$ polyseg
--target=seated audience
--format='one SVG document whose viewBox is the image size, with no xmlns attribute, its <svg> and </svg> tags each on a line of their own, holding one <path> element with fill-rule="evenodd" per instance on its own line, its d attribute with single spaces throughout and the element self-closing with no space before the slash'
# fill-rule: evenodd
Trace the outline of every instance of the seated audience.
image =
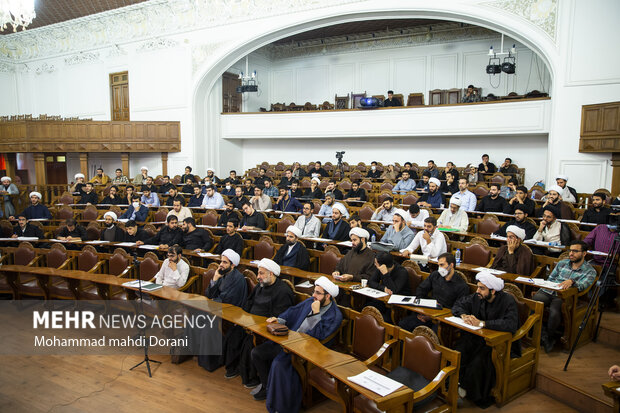
<svg viewBox="0 0 620 413">
<path fill-rule="evenodd" d="M 352 200 L 355 201 L 367 201 L 367 196 L 366 191 L 362 188 L 360 188 L 360 182 L 358 181 L 354 181 L 351 185 L 351 189 L 349 190 L 345 196 L 345 200 L 348 201 Z"/>
<path fill-rule="evenodd" d="M 509 273 L 523 275 L 529 277 L 535 269 L 535 264 L 532 252 L 527 246 L 522 244 L 526 236 L 525 230 L 515 225 L 510 225 L 506 230 L 506 236 L 507 240 L 505 244 L 500 247 L 497 252 L 491 268 L 508 272 Z"/>
<path fill-rule="evenodd" d="M 421 209 L 417 204 L 413 204 L 409 206 L 408 212 L 409 210 L 410 219 L 408 220 L 412 226 L 419 227 L 424 227 L 424 220 L 429 217 L 429 212 L 425 209 Z"/>
<path fill-rule="evenodd" d="M 278 196 L 278 189 L 273 186 L 273 181 L 269 178 L 268 178 L 264 180 L 264 183 L 263 194 L 273 198 Z"/>
<path fill-rule="evenodd" d="M 203 201 L 204 195 L 202 194 L 202 190 L 200 186 L 198 185 L 194 185 L 192 189 L 193 194 L 190 198 L 188 203 L 188 207 L 193 207 L 197 208 L 201 207 Z"/>
<path fill-rule="evenodd" d="M 316 238 L 321 236 L 321 221 L 313 214 L 314 208 L 313 203 L 309 202 L 304 202 L 302 209 L 302 213 L 295 222 L 295 226 L 302 231 L 302 237 L 312 237 Z"/>
<path fill-rule="evenodd" d="M 361 228 L 365 230 L 369 233 L 369 237 L 368 239 L 373 242 L 379 239 L 381 237 L 377 237 L 377 233 L 371 228 L 368 227 L 368 225 L 363 225 L 361 218 L 356 214 L 355 214 L 350 217 L 349 222 L 351 229 L 356 228 Z"/>
<path fill-rule="evenodd" d="M 263 188 L 256 186 L 254 189 L 254 196 L 250 198 L 249 202 L 255 210 L 260 211 L 272 210 L 272 199 L 267 195 L 263 193 Z"/>
<path fill-rule="evenodd" d="M 122 169 L 118 168 L 115 171 L 115 175 L 113 179 L 111 181 L 112 184 L 129 184 L 129 179 L 123 173 Z"/>
<path fill-rule="evenodd" d="M 320 161 L 316 161 L 314 165 L 310 170 L 309 168 L 308 176 L 312 177 L 312 178 L 316 177 L 320 179 L 322 177 L 327 177 L 329 176 L 325 169 L 321 167 L 323 166 L 322 165 Z"/>
<path fill-rule="evenodd" d="M 346 241 L 349 237 L 350 226 L 343 218 L 344 214 L 346 211 L 345 207 L 341 203 L 336 203 L 333 207 L 331 213 L 332 218 L 327 224 L 322 234 L 322 238 L 341 241 Z"/>
<path fill-rule="evenodd" d="M 236 186 L 241 185 L 241 180 L 238 178 L 236 170 L 232 170 L 230 171 L 229 172 L 229 177 L 228 177 L 222 182 L 227 183 L 229 183 L 231 185 Z"/>
<path fill-rule="evenodd" d="M 180 192 L 184 194 L 193 194 L 193 187 L 195 184 L 195 182 L 189 177 L 184 181 L 185 185 L 183 185 Z"/>
<path fill-rule="evenodd" d="M 98 204 L 98 197 L 94 189 L 94 185 L 91 181 L 87 182 L 81 195 L 80 199 L 78 203 L 88 205 L 94 205 Z"/>
<path fill-rule="evenodd" d="M 587 223 L 603 224 L 607 223 L 607 219 L 608 215 L 612 212 L 610 208 L 606 207 L 605 204 L 606 194 L 601 192 L 592 194 L 592 202 L 590 206 L 584 213 L 580 222 Z M 589 230 L 592 228 L 587 226 L 583 226 L 581 230 Z"/>
<path fill-rule="evenodd" d="M 590 246 L 593 250 L 606 253 L 609 253 L 614 239 L 617 235 L 618 227 L 614 225 L 599 224 L 585 237 L 584 242 Z M 595 254 L 592 258 L 593 262 L 598 265 L 603 265 L 608 257 Z"/>
<path fill-rule="evenodd" d="M 417 202 L 418 205 L 422 207 L 435 208 L 439 208 L 445 205 L 445 196 L 439 190 L 440 185 L 440 181 L 436 178 L 429 178 L 429 188 L 428 192 L 423 194 Z"/>
<path fill-rule="evenodd" d="M 16 185 L 12 183 L 12 178 L 5 176 L 0 179 L 1 183 L 0 188 L 0 194 L 2 197 L 4 204 L 4 209 L 0 213 L 1 217 L 3 212 L 5 217 L 9 217 L 15 215 L 16 211 L 11 199 L 11 195 L 19 195 L 19 190 Z"/>
<path fill-rule="evenodd" d="M 409 283 L 409 276 L 407 270 L 395 261 L 389 252 L 378 252 L 375 257 L 374 264 L 375 267 L 368 281 L 368 287 L 384 292 L 390 295 L 394 294 L 407 296 L 411 295 L 411 291 Z M 372 306 L 376 308 L 382 313 L 383 317 L 386 322 L 391 322 L 391 309 L 386 306 L 385 302 L 367 297 L 365 306 Z"/>
<path fill-rule="evenodd" d="M 183 219 L 181 226 L 183 233 L 182 247 L 189 250 L 199 251 L 210 251 L 213 245 L 213 240 L 209 232 L 201 228 L 197 228 L 195 220 L 191 217 Z"/>
<path fill-rule="evenodd" d="M 134 197 L 135 189 L 133 185 L 127 185 L 125 188 L 125 193 L 123 197 L 122 204 L 120 205 L 131 205 L 132 201 Z M 136 196 L 138 196 L 138 201 L 140 198 L 136 193 Z"/>
<path fill-rule="evenodd" d="M 381 177 L 381 173 L 378 169 L 378 164 L 376 161 L 372 161 L 369 169 L 367 173 L 367 177 L 372 179 L 376 179 Z"/>
<path fill-rule="evenodd" d="M 239 217 L 238 213 L 234 210 L 234 203 L 232 200 L 228 200 L 230 201 L 227 201 L 225 206 L 225 210 L 221 213 L 217 222 L 217 225 L 221 227 L 225 227 L 227 222 L 231 219 L 233 218 L 238 219 Z"/>
<path fill-rule="evenodd" d="M 259 174 L 254 180 L 253 184 L 255 187 L 259 187 L 262 189 L 264 186 L 264 182 L 267 177 L 266 174 L 267 169 L 263 167 L 262 166 L 259 170 Z"/>
<path fill-rule="evenodd" d="M 551 205 L 547 205 L 544 209 L 543 215 L 538 229 L 533 238 L 534 240 L 552 243 L 556 243 L 559 245 L 567 245 L 571 238 L 570 231 L 567 226 L 562 225 L 562 223 L 557 220 L 559 214 L 557 208 Z M 549 248 L 549 251 L 556 253 L 560 253 L 562 250 L 558 248 Z"/>
<path fill-rule="evenodd" d="M 235 209 L 241 209 L 242 205 L 249 200 L 244 196 L 243 188 L 239 186 L 235 188 L 235 196 L 228 199 L 232 202 L 234 210 Z"/>
<path fill-rule="evenodd" d="M 318 214 L 320 216 L 324 216 L 323 223 L 327 223 L 331 220 L 332 210 L 337 204 L 340 208 L 340 210 L 345 219 L 349 218 L 349 213 L 344 205 L 338 202 L 335 202 L 335 198 L 332 192 L 326 192 L 325 197 L 325 201 L 321 207 Z"/>
<path fill-rule="evenodd" d="M 572 220 L 574 216 L 573 212 L 569 205 L 562 201 L 562 195 L 563 189 L 556 185 L 555 185 L 548 188 L 545 202 L 541 208 L 537 211 L 537 215 L 541 216 L 543 211 L 545 207 L 550 205 L 555 207 L 558 211 L 558 218 L 563 219 Z"/>
<path fill-rule="evenodd" d="M 439 179 L 442 181 L 447 180 L 447 177 L 448 173 L 451 173 L 455 182 L 458 182 L 459 178 L 459 173 L 456 167 L 453 162 L 449 161 L 448 161 L 444 170 L 440 172 Z"/>
<path fill-rule="evenodd" d="M 556 175 L 556 184 L 562 189 L 561 196 L 563 201 L 571 203 L 576 203 L 578 198 L 577 193 L 575 189 L 567 185 L 568 177 L 565 175 Z"/>
<path fill-rule="evenodd" d="M 48 208 L 44 205 L 40 203 L 42 197 L 41 193 L 35 191 L 31 191 L 29 196 L 31 203 L 21 214 L 21 216 L 25 216 L 27 220 L 36 219 L 46 219 L 51 220 L 52 216 Z M 12 215 L 9 219 L 13 220 L 16 218 Z"/>
<path fill-rule="evenodd" d="M 116 185 L 112 185 L 109 189 L 108 195 L 104 198 L 103 199 L 100 204 L 107 205 L 117 205 L 121 204 L 125 201 L 124 200 L 118 193 L 118 188 Z"/>
<path fill-rule="evenodd" d="M 467 213 L 461 209 L 461 199 L 453 197 L 450 200 L 449 208 L 445 209 L 441 214 L 437 222 L 437 226 L 445 228 L 452 228 L 457 229 L 461 232 L 467 232 L 469 225 L 469 221 Z"/>
<path fill-rule="evenodd" d="M 439 178 L 439 171 L 434 161 L 433 160 L 429 160 L 427 164 L 427 168 L 422 173 L 427 172 L 429 173 L 431 178 Z"/>
<path fill-rule="evenodd" d="M 160 229 L 154 236 L 144 241 L 137 241 L 137 245 L 149 244 L 150 245 L 159 245 L 160 249 L 165 249 L 173 245 L 181 245 L 183 238 L 183 232 L 178 226 L 178 221 L 177 216 L 171 215 L 166 218 L 167 224 Z"/>
<path fill-rule="evenodd" d="M 515 219 L 511 220 L 506 223 L 499 229 L 492 235 L 494 235 L 502 237 L 506 237 L 506 231 L 509 226 L 515 226 L 525 231 L 525 239 L 532 239 L 537 231 L 537 228 L 532 222 L 528 221 L 528 214 L 525 209 L 525 205 L 517 204 L 514 208 Z"/>
<path fill-rule="evenodd" d="M 90 182 L 94 184 L 103 185 L 107 185 L 110 180 L 110 178 L 106 175 L 105 175 L 103 170 L 101 167 L 96 169 L 96 174 L 87 182 Z"/>
<path fill-rule="evenodd" d="M 158 196 L 156 192 L 152 191 L 150 187 L 143 186 L 142 189 L 141 203 L 147 207 L 159 207 L 160 205 L 160 201 Z"/>
<path fill-rule="evenodd" d="M 168 194 L 171 188 L 176 188 L 176 187 L 171 181 L 170 183 L 170 178 L 168 175 L 164 175 L 162 178 L 163 183 L 162 184 L 158 189 L 157 193 L 164 194 Z"/>
<path fill-rule="evenodd" d="M 124 219 L 133 220 L 140 222 L 146 221 L 149 211 L 147 207 L 141 205 L 139 195 L 133 195 L 133 199 L 128 208 L 121 216 L 120 219 Z"/>
<path fill-rule="evenodd" d="M 512 164 L 512 159 L 510 158 L 505 158 L 505 161 L 500 165 L 499 172 L 505 175 L 515 175 L 519 172 L 515 165 Z"/>
<path fill-rule="evenodd" d="M 383 202 L 381 206 L 376 209 L 371 217 L 371 220 L 376 221 L 382 221 L 386 222 L 391 223 L 393 216 L 397 209 L 393 205 L 393 197 L 386 197 Z"/>
<path fill-rule="evenodd" d="M 300 180 L 304 177 L 306 176 L 306 171 L 302 169 L 300 163 L 296 161 L 293 165 L 292 171 L 292 175 L 295 179 Z"/>
<path fill-rule="evenodd" d="M 465 94 L 461 99 L 461 103 L 469 103 L 480 102 L 481 99 L 477 91 L 473 85 L 469 85 Z"/>
<path fill-rule="evenodd" d="M 476 210 L 477 203 L 477 199 L 475 194 L 468 190 L 468 183 L 466 178 L 460 178 L 458 182 L 458 191 L 453 194 L 452 198 L 457 198 L 461 200 L 461 207 L 464 211 L 468 212 Z"/>
<path fill-rule="evenodd" d="M 320 188 L 319 186 L 321 182 L 319 178 L 312 178 L 311 182 L 310 183 L 310 188 L 307 188 L 304 194 L 304 198 L 311 199 L 323 199 L 323 192 Z"/>
<path fill-rule="evenodd" d="M 393 181 L 397 179 L 398 174 L 394 167 L 394 165 L 388 165 L 384 170 L 380 177 L 380 178 L 385 180 L 388 181 Z"/>
<path fill-rule="evenodd" d="M 584 241 L 571 241 L 569 248 L 569 258 L 558 262 L 546 281 L 559 283 L 559 288 L 563 290 L 570 288 L 575 287 L 581 292 L 591 286 L 597 276 L 596 271 L 590 264 L 585 261 L 587 250 L 587 245 Z M 555 290 L 545 289 L 544 288 L 539 290 L 534 294 L 533 299 L 544 303 L 545 307 L 549 308 L 549 315 L 546 323 L 544 323 L 541 338 L 541 343 L 547 353 L 554 349 L 558 328 L 562 319 L 562 299 Z"/>
<path fill-rule="evenodd" d="M 133 180 L 133 185 L 142 185 L 146 183 L 146 180 L 148 176 L 148 169 L 146 166 L 142 166 L 140 170 L 140 172 Z"/>
<path fill-rule="evenodd" d="M 85 228 L 77 223 L 77 221 L 73 218 L 69 218 L 65 220 L 65 226 L 61 228 L 58 234 L 57 239 L 69 241 L 87 241 L 88 239 L 87 233 Z"/>
<path fill-rule="evenodd" d="M 130 220 L 125 223 L 125 228 L 126 232 L 123 241 L 126 242 L 131 242 L 136 243 L 134 242 L 140 241 L 143 243 L 150 237 L 148 233 L 143 229 L 138 226 L 135 220 Z"/>
<path fill-rule="evenodd" d="M 263 213 L 256 211 L 249 203 L 245 203 L 242 208 L 244 215 L 241 224 L 243 230 L 265 230 L 267 226 L 266 222 L 265 217 Z"/>
<path fill-rule="evenodd" d="M 231 183 L 227 182 L 226 181 L 224 188 L 221 189 L 221 193 L 223 196 L 232 197 L 235 195 L 235 191 L 236 189 Z"/>
<path fill-rule="evenodd" d="M 415 234 L 407 225 L 407 212 L 401 209 L 396 209 L 392 219 L 393 223 L 386 231 L 381 239 L 381 244 L 392 244 L 390 250 L 400 251 L 400 250 L 405 248 L 410 244 L 413 239 Z M 376 248 L 374 244 L 371 247 L 375 250 L 383 251 L 386 247 L 379 245 Z"/>
<path fill-rule="evenodd" d="M 326 189 L 325 188 L 325 193 L 327 193 L 331 192 L 336 200 L 343 200 L 344 197 L 342 192 L 337 188 L 335 179 L 331 179 L 328 183 Z"/>
<path fill-rule="evenodd" d="M 80 173 L 76 173 L 74 177 L 75 181 L 76 181 L 74 185 L 70 188 L 70 191 L 75 194 L 77 193 L 80 194 L 83 192 L 83 188 L 85 185 L 85 178 L 84 174 Z"/>
<path fill-rule="evenodd" d="M 221 254 L 221 261 L 219 266 L 212 279 L 206 289 L 205 294 L 208 298 L 221 303 L 230 304 L 240 307 L 244 306 L 247 296 L 247 284 L 243 275 L 239 272 L 237 268 L 240 262 L 240 255 L 231 249 L 226 249 Z"/>
<path fill-rule="evenodd" d="M 445 195 L 451 195 L 456 193 L 459 192 L 459 186 L 457 180 L 456 182 L 452 172 L 447 172 L 446 175 L 446 181 L 441 183 L 440 191 Z"/>
<path fill-rule="evenodd" d="M 518 180 L 515 178 L 510 178 L 506 186 L 501 186 L 500 191 L 500 196 L 507 200 L 508 201 L 515 197 L 518 184 Z"/>
<path fill-rule="evenodd" d="M 456 262 L 454 255 L 448 253 L 444 253 L 438 256 L 438 269 L 432 273 L 419 284 L 415 292 L 416 298 L 427 299 L 432 297 L 438 304 L 444 308 L 451 308 L 457 300 L 469 294 L 469 288 L 467 282 L 455 272 Z M 410 331 L 421 325 L 433 328 L 432 317 L 413 312 L 401 320 L 398 324 L 401 328 Z"/>
<path fill-rule="evenodd" d="M 215 175 L 215 170 L 212 168 L 207 168 L 207 174 L 205 178 L 206 180 L 207 178 L 209 179 L 211 183 L 215 185 L 220 183 L 220 179 Z"/>
<path fill-rule="evenodd" d="M 289 192 L 290 196 L 298 199 L 303 197 L 303 191 L 299 186 L 299 181 L 295 179 L 291 182 L 291 183 Z"/>
<path fill-rule="evenodd" d="M 173 245 L 168 248 L 167 257 L 162 264 L 162 265 L 155 277 L 155 283 L 178 289 L 184 286 L 187 280 L 190 270 L 189 266 L 182 258 L 182 248 L 178 245 Z"/>
<path fill-rule="evenodd" d="M 529 216 L 535 216 L 535 209 L 536 205 L 534 201 L 527 196 L 528 192 L 526 187 L 521 185 L 516 187 L 515 195 L 508 201 L 505 206 L 504 213 L 509 214 L 514 214 L 518 205 Z"/>
<path fill-rule="evenodd" d="M 275 262 L 280 265 L 290 267 L 294 267 L 303 270 L 308 270 L 310 265 L 309 254 L 306 248 L 299 239 L 302 235 L 302 231 L 298 228 L 292 225 L 287 228 L 285 243 L 278 250 L 274 258 Z"/>
<path fill-rule="evenodd" d="M 415 252 L 419 247 L 421 250 L 421 254 L 427 257 L 436 258 L 447 251 L 446 238 L 437 228 L 437 220 L 433 217 L 429 217 L 424 220 L 424 230 L 417 233 L 411 243 L 404 249 L 400 251 L 405 257 L 407 257 Z"/>
<path fill-rule="evenodd" d="M 153 180 L 154 179 L 150 176 L 149 175 L 146 179 L 146 183 L 141 186 L 143 192 L 145 188 L 148 188 L 149 189 L 151 193 L 157 193 L 158 189 L 156 185 L 154 185 Z"/>
<path fill-rule="evenodd" d="M 303 207 L 301 203 L 297 199 L 293 198 L 289 195 L 289 191 L 284 187 L 279 187 L 279 196 L 276 203 L 275 210 L 279 211 L 288 212 L 301 212 Z"/>
<path fill-rule="evenodd" d="M 225 204 L 222 195 L 217 192 L 214 185 L 212 184 L 206 187 L 206 194 L 204 195 L 201 207 L 207 209 L 219 209 L 223 208 Z"/>
<path fill-rule="evenodd" d="M 476 184 L 479 182 L 484 182 L 484 178 L 481 172 L 479 171 L 477 163 L 470 163 L 468 169 L 467 178 L 467 182 L 470 184 Z"/>
<path fill-rule="evenodd" d="M 397 98 L 396 99 L 393 95 L 393 91 L 388 89 L 387 93 L 387 97 L 383 102 L 383 106 L 386 107 L 394 107 L 403 106 L 402 102 Z"/>
<path fill-rule="evenodd" d="M 254 193 L 253 181 L 249 178 L 247 178 L 246 180 L 245 178 L 243 189 L 243 195 L 246 196 L 252 196 Z M 262 184 L 261 187 L 262 189 Z"/>
<path fill-rule="evenodd" d="M 186 218 L 192 218 L 193 216 L 189 208 L 187 207 L 182 206 L 179 200 L 175 200 L 173 203 L 173 207 L 169 211 L 166 217 L 171 216 L 176 216 L 179 222 L 183 222 Z"/>
<path fill-rule="evenodd" d="M 413 191 L 415 190 L 416 184 L 414 180 L 410 179 L 410 175 L 408 171 L 403 171 L 401 179 L 392 190 L 392 193 L 397 194 L 402 194 Z"/>
<path fill-rule="evenodd" d="M 115 212 L 109 211 L 103 215 L 105 228 L 101 231 L 100 236 L 100 240 L 104 241 L 113 242 L 122 242 L 125 237 L 125 231 L 117 225 L 118 218 Z"/>
<path fill-rule="evenodd" d="M 489 162 L 489 155 L 487 154 L 483 154 L 482 157 L 482 161 L 478 166 L 478 170 L 483 174 L 492 174 L 496 172 L 497 170 L 495 164 Z"/>
<path fill-rule="evenodd" d="M 284 173 L 285 175 L 280 181 L 278 187 L 283 187 L 287 189 L 289 188 L 295 178 L 292 175 L 292 170 L 291 168 L 287 168 Z"/>
<path fill-rule="evenodd" d="M 184 205 L 185 207 L 185 201 L 184 197 L 180 194 L 179 194 L 177 189 L 178 188 L 174 187 L 170 189 L 168 195 L 169 193 L 169 195 L 166 201 L 166 206 L 173 206 L 174 202 L 175 201 L 179 201 L 183 207 Z M 204 199 L 203 202 L 204 204 Z"/>
</svg>

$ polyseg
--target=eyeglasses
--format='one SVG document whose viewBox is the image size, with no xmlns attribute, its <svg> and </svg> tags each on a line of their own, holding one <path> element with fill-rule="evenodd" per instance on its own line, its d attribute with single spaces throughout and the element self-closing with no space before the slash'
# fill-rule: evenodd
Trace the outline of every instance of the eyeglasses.
<svg viewBox="0 0 620 413">
<path fill-rule="evenodd" d="M 573 249 L 569 249 L 569 253 L 580 253 L 584 251 Z"/>
<path fill-rule="evenodd" d="M 327 293 L 323 292 L 319 292 L 318 290 L 314 290 L 313 293 L 313 295 L 324 295 Z"/>
</svg>

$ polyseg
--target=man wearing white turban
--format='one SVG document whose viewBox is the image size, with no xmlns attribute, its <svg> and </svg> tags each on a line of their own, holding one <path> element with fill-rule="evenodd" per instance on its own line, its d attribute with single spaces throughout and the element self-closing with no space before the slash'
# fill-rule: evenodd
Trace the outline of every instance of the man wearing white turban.
<svg viewBox="0 0 620 413">
<path fill-rule="evenodd" d="M 535 266 L 534 258 L 531 250 L 526 246 L 522 244 L 523 240 L 527 237 L 525 230 L 515 225 L 509 225 L 506 230 L 506 244 L 500 247 L 492 264 L 492 268 L 508 272 L 509 273 L 524 275 L 529 277 L 534 270 Z"/>
<path fill-rule="evenodd" d="M 392 218 L 393 224 L 387 229 L 381 240 L 381 244 L 374 243 L 370 246 L 374 251 L 399 250 L 406 248 L 412 241 L 415 235 L 413 231 L 407 226 L 408 212 L 397 208 Z M 382 244 L 392 244 L 391 247 L 386 246 Z"/>
<path fill-rule="evenodd" d="M 567 185 L 568 178 L 569 177 L 563 174 L 560 174 L 555 176 L 556 184 L 563 190 L 560 194 L 565 202 L 570 202 L 572 203 L 577 202 L 577 191 L 573 188 Z"/>
<path fill-rule="evenodd" d="M 504 281 L 487 271 L 481 271 L 476 277 L 478 282 L 476 293 L 460 298 L 454 305 L 452 309 L 453 316 L 459 317 L 467 324 L 474 326 L 511 333 L 515 333 L 519 326 L 519 320 L 516 302 L 512 295 L 503 291 Z M 494 402 L 491 390 L 495 385 L 496 375 L 491 356 L 492 350 L 486 344 L 484 338 L 468 333 L 464 330 L 453 349 L 461 352 L 461 366 L 459 376 L 459 393 L 462 397 L 466 396 L 480 407 L 488 406 Z M 513 346 L 511 354 L 506 357 L 520 357 L 520 346 L 518 342 Z"/>
<path fill-rule="evenodd" d="M 309 258 L 309 254 L 306 248 L 299 240 L 303 232 L 298 228 L 292 225 L 290 225 L 286 230 L 286 237 L 285 244 L 279 248 L 274 258 L 275 262 L 280 265 L 298 268 L 302 270 L 308 270 L 310 263 Z"/>
<path fill-rule="evenodd" d="M 468 228 L 469 224 L 467 213 L 461 209 L 461 199 L 454 196 L 451 196 L 449 208 L 444 210 L 437 221 L 438 227 L 452 228 L 457 229 L 462 232 L 466 232 Z"/>
<path fill-rule="evenodd" d="M 280 267 L 277 263 L 267 258 L 263 258 L 258 264 L 257 274 L 258 284 L 252 291 L 245 304 L 243 309 L 252 314 L 268 318 L 274 314 L 280 314 L 295 304 L 295 295 L 292 289 L 279 277 Z M 222 349 L 223 362 L 226 367 L 225 378 L 233 378 L 240 374 L 245 388 L 254 388 L 260 384 L 256 370 L 251 361 L 251 352 L 254 347 L 253 340 L 253 335 L 246 333 L 244 327 L 234 324 L 226 333 Z"/>
<path fill-rule="evenodd" d="M 247 285 L 244 277 L 236 268 L 239 264 L 241 256 L 231 249 L 227 249 L 221 253 L 221 262 L 212 279 L 206 289 L 205 294 L 207 297 L 216 301 L 241 307 L 244 305 L 247 297 Z"/>
<path fill-rule="evenodd" d="M 571 208 L 568 204 L 564 203 L 562 198 L 563 190 L 559 185 L 554 185 L 550 187 L 549 186 L 547 194 L 544 198 L 545 202 L 541 208 L 537 210 L 537 216 L 543 216 L 544 208 L 548 206 L 553 206 L 558 210 L 559 214 L 557 218 L 570 220 L 574 219 L 574 215 Z"/>
<path fill-rule="evenodd" d="M 16 211 L 12 203 L 10 195 L 19 195 L 19 190 L 16 185 L 12 183 L 12 179 L 6 175 L 0 179 L 1 184 L 0 189 L 0 193 L 3 197 L 4 203 L 4 216 L 6 217 L 13 216 Z"/>
<path fill-rule="evenodd" d="M 368 279 L 374 274 L 375 268 L 375 252 L 368 248 L 367 245 L 369 234 L 365 229 L 356 227 L 350 230 L 349 235 L 352 243 L 352 247 L 347 253 L 338 263 L 335 270 L 332 275 L 337 281 L 352 282 L 359 282 L 363 279 Z"/>
<path fill-rule="evenodd" d="M 133 183 L 135 185 L 139 185 L 146 184 L 146 181 L 148 177 L 148 167 L 144 166 L 142 166 L 140 170 L 140 173 L 134 178 Z"/>
<path fill-rule="evenodd" d="M 82 190 L 85 185 L 85 175 L 81 173 L 77 173 L 74 175 L 75 183 L 72 187 L 71 185 L 70 191 L 73 193 L 82 193 Z"/>
<path fill-rule="evenodd" d="M 428 183 L 429 191 L 421 196 L 417 203 L 420 207 L 439 208 L 443 205 L 445 205 L 445 197 L 439 189 L 441 184 L 438 178 L 433 177 L 430 178 Z"/>
<path fill-rule="evenodd" d="M 42 196 L 39 192 L 34 191 L 29 194 L 29 196 L 32 204 L 25 208 L 21 215 L 25 216 L 27 220 L 36 219 L 52 219 L 52 216 L 49 210 L 45 205 L 41 204 Z M 9 220 L 13 220 L 16 218 L 12 215 Z"/>
<path fill-rule="evenodd" d="M 117 214 L 111 211 L 107 211 L 103 216 L 104 220 L 105 228 L 101 231 L 100 236 L 100 240 L 103 240 L 111 242 L 120 242 L 124 241 L 125 236 L 125 232 L 116 224 L 118 219 Z"/>
<path fill-rule="evenodd" d="M 254 400 L 262 400 L 267 399 L 267 409 L 271 412 L 275 411 L 292 413 L 298 412 L 301 406 L 302 394 L 302 386 L 299 376 L 291 364 L 291 357 L 289 353 L 284 353 L 279 345 L 271 341 L 267 341 L 252 350 L 252 361 L 258 373 L 262 387 L 260 391 L 254 395 Z M 338 287 L 326 277 L 323 276 L 316 280 L 313 295 L 309 298 L 283 312 L 276 317 L 267 318 L 267 323 L 278 322 L 284 324 L 291 330 L 307 334 L 319 340 L 327 338 L 340 327 L 342 320 L 342 315 L 334 299 L 338 294 Z"/>
<path fill-rule="evenodd" d="M 350 226 L 344 219 L 346 209 L 343 205 L 339 203 L 335 203 L 332 208 L 330 213 L 331 215 L 331 220 L 327 223 L 322 235 L 323 239 L 324 238 L 335 240 L 342 241 L 348 240 L 348 235 L 350 230 Z"/>
</svg>

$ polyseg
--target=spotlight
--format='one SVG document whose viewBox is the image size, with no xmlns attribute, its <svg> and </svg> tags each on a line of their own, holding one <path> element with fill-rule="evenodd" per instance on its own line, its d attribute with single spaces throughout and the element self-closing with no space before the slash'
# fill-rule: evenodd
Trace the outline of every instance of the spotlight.
<svg viewBox="0 0 620 413">
<path fill-rule="evenodd" d="M 515 72 L 516 65 L 515 64 L 515 58 L 513 57 L 507 57 L 503 59 L 505 60 L 504 61 L 501 66 L 501 69 L 504 73 L 509 74 L 514 74 Z"/>
<path fill-rule="evenodd" d="M 493 75 L 501 73 L 502 69 L 499 63 L 500 63 L 500 59 L 495 57 L 493 57 L 489 59 L 489 63 L 486 67 L 486 72 L 487 74 L 491 74 Z"/>
</svg>

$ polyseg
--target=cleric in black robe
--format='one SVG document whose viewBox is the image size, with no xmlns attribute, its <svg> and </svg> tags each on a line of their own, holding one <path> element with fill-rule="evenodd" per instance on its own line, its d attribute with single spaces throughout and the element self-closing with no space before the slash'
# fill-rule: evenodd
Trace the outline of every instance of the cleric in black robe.
<svg viewBox="0 0 620 413">
<path fill-rule="evenodd" d="M 43 239 L 44 235 L 41 229 L 37 226 L 27 222 L 26 216 L 22 215 L 18 215 L 18 225 L 15 226 L 13 232 L 13 237 L 35 237 L 39 239 Z"/>
<path fill-rule="evenodd" d="M 28 220 L 35 219 L 53 219 L 48 207 L 40 203 L 42 196 L 39 192 L 34 191 L 29 194 L 29 196 L 32 204 L 25 208 L 21 215 L 25 216 Z"/>
<path fill-rule="evenodd" d="M 335 203 L 332 209 L 332 220 L 326 224 L 326 226 L 322 234 L 322 238 L 341 241 L 348 241 L 349 237 L 350 225 L 342 218 L 346 210 L 340 203 Z"/>
<path fill-rule="evenodd" d="M 236 229 L 238 224 L 238 220 L 236 217 L 230 219 L 226 224 L 226 234 L 221 237 L 219 242 L 214 252 L 216 254 L 221 254 L 224 250 L 230 249 L 241 255 L 243 251 L 244 245 L 244 241 L 240 234 L 236 232 Z"/>
<path fill-rule="evenodd" d="M 388 252 L 378 252 L 375 258 L 375 265 L 376 269 L 368 281 L 369 287 L 392 295 L 393 294 L 409 296 L 411 292 L 409 281 L 409 276 L 407 270 L 399 264 L 394 262 L 392 255 Z M 391 309 L 388 309 L 384 302 L 373 298 L 366 298 L 366 305 L 372 306 L 378 309 L 382 314 L 385 321 L 391 323 Z"/>
<path fill-rule="evenodd" d="M 97 195 L 94 190 L 93 185 L 92 183 L 88 182 L 85 187 L 84 192 L 82 192 L 81 197 L 78 203 L 81 204 L 88 204 L 95 205 L 99 203 L 99 200 Z"/>
<path fill-rule="evenodd" d="M 259 283 L 252 291 L 243 308 L 247 312 L 264 317 L 268 317 L 274 314 L 280 314 L 295 304 L 295 295 L 291 287 L 278 277 L 280 273 L 280 267 L 272 260 L 264 258 L 258 264 L 257 278 Z M 223 362 L 226 367 L 226 378 L 233 378 L 240 374 L 245 388 L 257 387 L 260 383 L 256 370 L 251 361 L 251 351 L 254 347 L 252 334 L 247 334 L 242 326 L 236 325 L 230 328 L 226 334 L 223 344 L 222 352 Z"/>
<path fill-rule="evenodd" d="M 309 258 L 309 254 L 306 248 L 299 240 L 302 234 L 302 230 L 292 225 L 286 229 L 286 239 L 285 243 L 277 252 L 273 260 L 279 265 L 293 267 L 303 270 L 308 270 L 310 263 Z"/>
<path fill-rule="evenodd" d="M 504 284 L 503 280 L 486 271 L 482 271 L 476 276 L 478 287 L 476 293 L 463 297 L 457 301 L 452 309 L 453 315 L 462 319 L 468 324 L 499 331 L 515 333 L 519 326 L 519 321 L 517 305 L 511 294 L 502 291 Z M 459 377 L 460 387 L 466 391 L 466 396 L 480 407 L 490 406 L 494 401 L 491 392 L 496 382 L 496 374 L 492 359 L 492 349 L 486 345 L 485 341 L 482 337 L 463 331 L 454 349 L 461 352 L 461 363 Z M 520 356 L 520 349 L 517 344 L 516 357 Z"/>
<path fill-rule="evenodd" d="M 124 241 L 125 235 L 125 231 L 117 225 L 118 216 L 113 211 L 108 211 L 103 215 L 105 228 L 100 232 L 100 240 L 104 241 L 113 242 L 120 242 Z"/>
</svg>

